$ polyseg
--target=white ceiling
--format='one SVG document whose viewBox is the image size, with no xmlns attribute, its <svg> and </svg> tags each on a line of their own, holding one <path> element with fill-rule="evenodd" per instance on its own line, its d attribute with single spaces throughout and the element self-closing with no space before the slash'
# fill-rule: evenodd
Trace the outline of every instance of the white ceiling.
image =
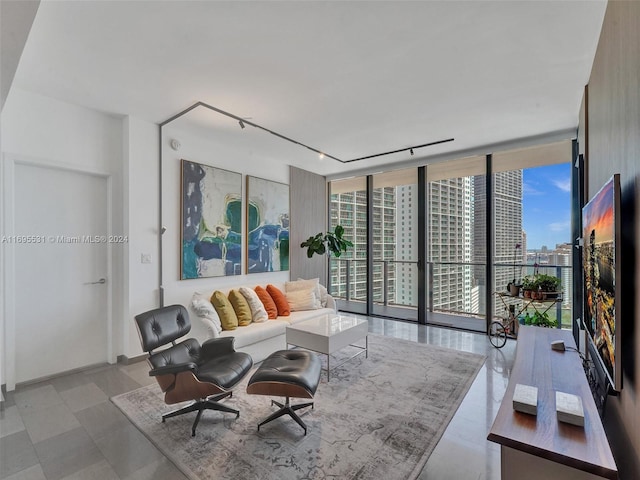
<svg viewBox="0 0 640 480">
<path fill-rule="evenodd" d="M 451 152 L 471 151 L 479 147 L 576 128 L 583 87 L 587 83 L 607 2 L 600 1 L 329 1 L 267 2 L 243 1 L 41 1 L 12 86 L 115 114 L 129 114 L 158 124 L 196 102 L 203 101 L 340 158 L 349 159 L 453 137 L 456 141 L 418 150 L 412 159 L 408 152 L 373 160 L 343 164 L 327 158 L 319 162 L 316 154 L 250 128 L 241 130 L 236 122 L 211 112 L 212 128 L 225 130 L 253 150 L 320 174 L 337 174 Z"/>
</svg>

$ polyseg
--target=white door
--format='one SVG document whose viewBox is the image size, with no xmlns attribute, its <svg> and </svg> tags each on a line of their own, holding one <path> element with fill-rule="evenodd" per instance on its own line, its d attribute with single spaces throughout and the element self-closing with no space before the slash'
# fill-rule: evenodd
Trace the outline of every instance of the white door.
<svg viewBox="0 0 640 480">
<path fill-rule="evenodd" d="M 90 365 L 107 361 L 108 303 L 107 265 L 108 261 L 108 246 L 106 237 L 108 228 L 108 187 L 106 178 L 84 173 L 31 165 L 15 164 L 14 212 L 15 274 L 15 366 L 16 382 L 22 382 Z"/>
</svg>

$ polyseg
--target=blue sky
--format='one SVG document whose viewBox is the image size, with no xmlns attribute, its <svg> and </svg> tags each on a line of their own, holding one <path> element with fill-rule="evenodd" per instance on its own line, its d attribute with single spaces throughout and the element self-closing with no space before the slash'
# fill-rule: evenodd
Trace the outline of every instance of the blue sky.
<svg viewBox="0 0 640 480">
<path fill-rule="evenodd" d="M 571 163 L 532 168 L 523 170 L 523 227 L 527 235 L 527 250 L 540 249 L 544 244 L 550 249 L 554 249 L 556 244 L 570 242 L 571 200 Z"/>
</svg>

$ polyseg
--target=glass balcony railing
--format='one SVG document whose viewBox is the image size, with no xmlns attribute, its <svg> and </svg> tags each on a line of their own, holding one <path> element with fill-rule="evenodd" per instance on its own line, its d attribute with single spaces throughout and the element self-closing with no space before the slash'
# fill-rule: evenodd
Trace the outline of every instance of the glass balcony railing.
<svg viewBox="0 0 640 480">
<path fill-rule="evenodd" d="M 532 314 L 536 311 L 546 311 L 551 320 L 555 319 L 559 328 L 572 328 L 573 288 L 573 271 L 571 265 L 559 265 L 544 263 L 536 264 L 521 264 L 495 263 L 494 268 L 495 285 L 494 292 L 506 292 L 507 285 L 515 280 L 516 284 L 522 284 L 522 279 L 539 274 L 544 274 L 560 278 L 559 296 L 558 300 L 541 308 L 536 305 L 531 305 L 522 312 L 522 308 L 526 306 L 526 300 L 521 293 L 518 298 L 509 299 L 508 304 L 516 304 L 523 315 Z M 494 299 L 494 311 L 497 316 L 501 316 L 504 303 Z"/>
<path fill-rule="evenodd" d="M 437 313 L 478 318 L 486 318 L 486 265 L 481 263 L 457 262 L 427 262 L 427 311 Z M 418 296 L 418 265 L 416 261 L 394 260 L 373 260 L 373 306 L 394 307 L 417 310 Z M 348 259 L 331 257 L 330 262 L 330 292 L 335 298 L 345 301 L 348 305 L 352 302 L 366 303 L 367 259 Z M 571 329 L 572 317 L 572 268 L 567 265 L 548 265 L 542 264 L 537 266 L 537 272 L 555 276 L 561 279 L 561 301 L 556 301 L 546 312 L 551 319 L 556 319 L 559 327 Z M 534 274 L 534 265 L 520 264 L 495 263 L 494 268 L 494 281 L 490 288 L 491 292 L 506 292 L 507 284 L 513 280 L 514 268 L 518 273 L 517 282 L 525 276 Z M 492 295 L 494 316 L 500 316 L 505 305 Z M 526 298 L 514 297 L 507 302 L 526 306 Z M 417 319 L 417 314 L 408 317 L 404 314 L 403 318 Z M 523 310 L 523 316 L 533 307 Z"/>
</svg>

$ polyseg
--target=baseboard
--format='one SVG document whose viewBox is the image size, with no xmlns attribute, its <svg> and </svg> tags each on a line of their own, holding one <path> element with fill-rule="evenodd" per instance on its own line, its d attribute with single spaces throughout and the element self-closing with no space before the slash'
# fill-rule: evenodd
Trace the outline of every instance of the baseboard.
<svg viewBox="0 0 640 480">
<path fill-rule="evenodd" d="M 109 363 L 99 363 L 91 365 L 49 375 L 16 384 L 16 387 L 22 387 L 50 380 L 59 377 L 81 372 L 103 367 L 107 367 Z M 141 355 L 129 358 L 124 355 L 117 356 L 117 362 L 121 364 L 128 365 L 146 360 L 147 356 L 146 354 L 141 354 Z M 6 384 L 0 385 L 0 407 L 4 405 L 6 392 Z"/>
<path fill-rule="evenodd" d="M 135 356 L 130 358 L 125 355 L 119 355 L 117 358 L 117 363 L 125 365 L 128 365 L 136 363 L 143 361 L 147 359 L 147 354 L 140 354 L 142 355 Z"/>
<path fill-rule="evenodd" d="M 72 369 L 65 371 L 36 378 L 26 381 L 16 383 L 16 389 L 27 386 L 51 380 L 57 378 L 65 376 L 88 371 L 96 369 L 100 369 L 109 367 L 109 363 L 103 363 L 98 363 Z"/>
</svg>

